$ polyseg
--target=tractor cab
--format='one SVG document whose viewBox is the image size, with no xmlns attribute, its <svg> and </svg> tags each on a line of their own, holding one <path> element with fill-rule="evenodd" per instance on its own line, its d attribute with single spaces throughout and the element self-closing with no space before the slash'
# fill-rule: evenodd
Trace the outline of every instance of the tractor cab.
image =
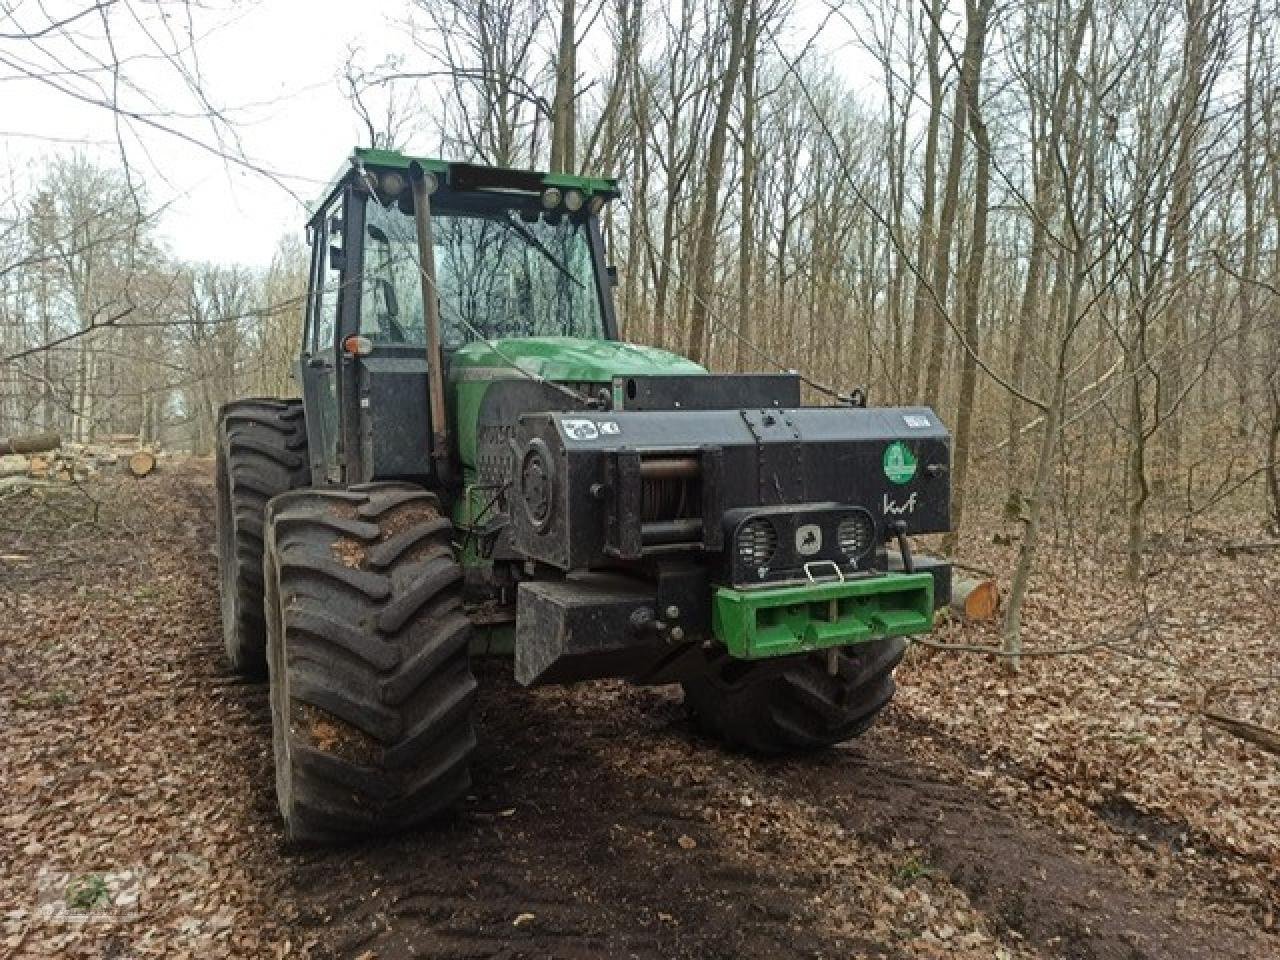
<svg viewBox="0 0 1280 960">
<path fill-rule="evenodd" d="M 599 220 L 606 203 L 619 194 L 615 181 L 410 158 L 392 151 L 357 149 L 316 209 L 307 229 L 312 249 L 306 328 L 300 358 L 300 377 L 309 407 L 324 412 L 308 429 L 314 483 L 328 485 L 392 479 L 438 482 L 458 444 L 444 428 L 452 387 L 450 373 L 454 357 L 473 343 L 487 345 L 476 353 L 493 360 L 501 342 L 561 338 L 596 342 L 617 340 L 617 328 Z M 433 390 L 441 394 L 435 422 L 427 399 Z M 440 342 L 434 350 L 428 340 L 434 320 Z M 440 374 L 432 379 L 430 366 L 439 357 Z M 433 448 L 425 448 L 420 438 L 433 437 Z"/>
<path fill-rule="evenodd" d="M 446 166 L 428 182 L 435 274 L 444 349 L 453 350 L 477 340 L 549 336 L 607 339 L 615 334 L 606 272 L 596 258 L 602 256 L 597 215 L 605 201 L 604 193 L 594 193 L 590 208 L 583 189 L 547 187 L 523 174 L 513 180 L 509 171 L 485 171 L 507 175 L 507 181 L 530 189 L 478 185 L 501 177 L 467 180 Z M 376 174 L 379 187 L 365 194 L 360 333 L 376 342 L 425 344 L 422 286 L 412 196 L 399 172 L 383 169 Z M 375 176 L 366 166 L 366 179 Z"/>
</svg>

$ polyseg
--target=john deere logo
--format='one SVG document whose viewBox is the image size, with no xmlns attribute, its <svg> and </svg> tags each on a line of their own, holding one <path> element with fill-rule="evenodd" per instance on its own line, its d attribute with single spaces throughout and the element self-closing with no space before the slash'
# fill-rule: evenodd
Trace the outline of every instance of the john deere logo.
<svg viewBox="0 0 1280 960">
<path fill-rule="evenodd" d="M 883 457 L 883 468 L 885 475 L 891 483 L 902 485 L 910 481 L 915 475 L 917 468 L 917 461 L 907 446 L 899 440 L 886 448 Z"/>
<path fill-rule="evenodd" d="M 816 524 L 805 524 L 797 528 L 795 540 L 796 552 L 802 556 L 811 556 L 819 552 L 822 547 L 822 528 Z"/>
</svg>

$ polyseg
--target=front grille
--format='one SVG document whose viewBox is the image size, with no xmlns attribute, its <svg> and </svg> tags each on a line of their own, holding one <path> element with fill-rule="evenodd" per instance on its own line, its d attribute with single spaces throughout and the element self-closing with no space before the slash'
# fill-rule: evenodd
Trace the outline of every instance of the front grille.
<svg viewBox="0 0 1280 960">
<path fill-rule="evenodd" d="M 799 504 L 737 511 L 727 520 L 732 525 L 725 528 L 732 538 L 728 556 L 728 579 L 732 584 L 752 585 L 812 579 L 814 569 L 826 571 L 821 576 L 831 576 L 835 567 L 845 575 L 876 569 L 875 553 L 880 534 L 874 516 L 863 507 L 829 504 Z"/>
</svg>

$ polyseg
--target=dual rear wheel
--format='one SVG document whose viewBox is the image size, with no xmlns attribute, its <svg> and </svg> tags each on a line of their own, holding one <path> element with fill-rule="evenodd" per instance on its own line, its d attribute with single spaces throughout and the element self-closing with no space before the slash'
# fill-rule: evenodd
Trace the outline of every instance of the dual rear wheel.
<svg viewBox="0 0 1280 960">
<path fill-rule="evenodd" d="M 453 553 L 450 524 L 434 495 L 414 486 L 377 483 L 343 490 L 311 489 L 301 402 L 247 399 L 225 407 L 219 422 L 217 457 L 217 529 L 224 637 L 232 669 L 251 677 L 269 677 L 277 796 L 290 842 L 307 845 L 405 829 L 450 807 L 470 785 L 469 760 L 476 743 L 470 715 L 476 687 L 468 656 L 471 627 L 462 609 L 462 571 Z"/>
<path fill-rule="evenodd" d="M 219 418 L 216 449 L 216 519 L 221 596 L 221 614 L 226 654 L 234 671 L 261 679 L 267 672 L 263 569 L 264 522 L 267 504 L 275 495 L 310 484 L 310 474 L 302 401 L 258 398 L 237 401 L 223 407 Z"/>
</svg>

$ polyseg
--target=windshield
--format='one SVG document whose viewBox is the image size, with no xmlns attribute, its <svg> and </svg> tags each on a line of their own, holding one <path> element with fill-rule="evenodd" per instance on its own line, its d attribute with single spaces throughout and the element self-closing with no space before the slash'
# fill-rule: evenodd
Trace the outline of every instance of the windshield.
<svg viewBox="0 0 1280 960">
<path fill-rule="evenodd" d="M 462 215 L 432 210 L 432 220 L 437 286 L 444 347 L 453 349 L 473 340 L 508 337 L 563 336 L 604 339 L 604 327 L 586 221 L 557 216 L 554 221 L 505 209 Z M 394 205 L 388 209 L 371 200 L 367 205 L 361 333 L 378 342 L 425 343 L 425 334 L 414 219 Z"/>
</svg>

